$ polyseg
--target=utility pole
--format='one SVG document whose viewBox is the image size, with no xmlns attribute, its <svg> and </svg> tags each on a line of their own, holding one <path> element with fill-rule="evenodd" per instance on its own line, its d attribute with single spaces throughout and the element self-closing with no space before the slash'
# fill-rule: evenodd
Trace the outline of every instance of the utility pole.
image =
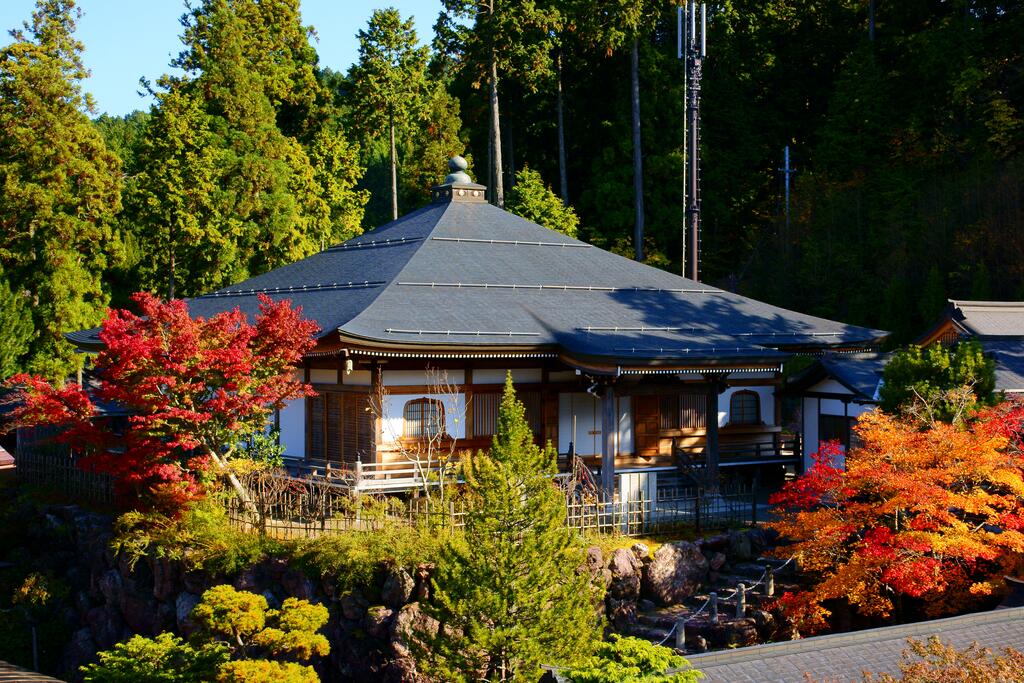
<svg viewBox="0 0 1024 683">
<path fill-rule="evenodd" d="M 687 0 L 678 10 L 677 21 L 678 25 L 677 56 L 685 61 L 686 77 L 685 94 L 687 109 L 684 125 L 684 134 L 687 159 L 684 174 L 684 203 L 686 207 L 686 223 L 684 227 L 683 274 L 687 275 L 686 256 L 689 255 L 688 277 L 696 282 L 700 279 L 701 215 L 699 160 L 700 123 L 699 110 L 703 60 L 706 56 L 706 4 Z M 686 249 L 687 235 L 689 244 Z"/>
<path fill-rule="evenodd" d="M 784 174 L 784 188 L 785 206 L 784 210 L 785 222 L 785 239 L 788 239 L 790 224 L 790 203 L 791 181 L 791 175 L 796 172 L 790 165 L 790 148 L 788 144 L 784 148 L 784 167 L 777 170 Z"/>
</svg>

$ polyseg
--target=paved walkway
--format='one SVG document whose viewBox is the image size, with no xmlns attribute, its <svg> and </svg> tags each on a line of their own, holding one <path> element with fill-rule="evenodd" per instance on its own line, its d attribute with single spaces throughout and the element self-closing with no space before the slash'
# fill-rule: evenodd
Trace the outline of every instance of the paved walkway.
<svg viewBox="0 0 1024 683">
<path fill-rule="evenodd" d="M 0 683 L 62 683 L 59 679 L 53 678 L 21 668 L 1 660 L 0 661 Z"/>
<path fill-rule="evenodd" d="M 805 672 L 810 672 L 817 680 L 861 681 L 862 671 L 898 674 L 900 657 L 909 636 L 923 641 L 933 634 L 939 636 L 946 643 L 963 649 L 975 641 L 996 651 L 1009 647 L 1024 651 L 1024 607 L 991 611 L 913 624 L 880 628 L 687 656 L 692 665 L 706 674 L 705 683 L 803 683 Z"/>
</svg>

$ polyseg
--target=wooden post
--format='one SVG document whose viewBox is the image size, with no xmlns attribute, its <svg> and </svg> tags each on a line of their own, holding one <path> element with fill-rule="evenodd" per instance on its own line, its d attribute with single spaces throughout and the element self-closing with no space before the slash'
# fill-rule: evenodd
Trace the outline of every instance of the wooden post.
<svg viewBox="0 0 1024 683">
<path fill-rule="evenodd" d="M 616 412 L 615 407 L 616 401 L 613 386 L 607 385 L 601 399 L 602 415 L 602 435 L 603 439 L 602 450 L 601 482 L 603 491 L 608 501 L 613 500 L 615 480 L 615 438 L 617 430 Z"/>
<path fill-rule="evenodd" d="M 774 577 L 774 570 L 771 564 L 765 566 L 765 593 L 766 597 L 773 597 L 775 592 Z"/>
<path fill-rule="evenodd" d="M 719 621 L 718 597 L 717 592 L 712 592 L 709 594 L 710 614 L 709 619 L 711 624 L 717 624 Z"/>
<path fill-rule="evenodd" d="M 744 583 L 739 583 L 737 591 L 736 612 L 736 618 L 741 619 L 745 617 L 746 597 L 746 587 Z"/>
<path fill-rule="evenodd" d="M 706 475 L 707 485 L 713 492 L 717 492 L 719 477 L 719 461 L 720 455 L 718 425 L 718 388 L 717 383 L 712 381 L 709 384 L 706 396 L 706 442 L 705 446 L 706 460 Z"/>
</svg>

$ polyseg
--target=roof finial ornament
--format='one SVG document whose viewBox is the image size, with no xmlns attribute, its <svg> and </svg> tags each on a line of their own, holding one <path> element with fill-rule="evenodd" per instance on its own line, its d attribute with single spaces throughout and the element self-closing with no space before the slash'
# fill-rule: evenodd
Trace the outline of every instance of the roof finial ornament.
<svg viewBox="0 0 1024 683">
<path fill-rule="evenodd" d="M 456 155 L 451 158 L 448 163 L 450 172 L 444 180 L 444 184 L 461 183 L 473 183 L 472 179 L 466 172 L 469 163 L 460 155 Z"/>
</svg>

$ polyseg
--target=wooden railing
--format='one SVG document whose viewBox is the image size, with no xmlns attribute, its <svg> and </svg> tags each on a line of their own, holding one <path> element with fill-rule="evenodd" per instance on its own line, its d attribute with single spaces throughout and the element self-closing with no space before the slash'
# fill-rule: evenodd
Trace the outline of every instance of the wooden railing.
<svg viewBox="0 0 1024 683">
<path fill-rule="evenodd" d="M 784 462 L 799 459 L 801 455 L 800 435 L 785 437 L 775 434 L 772 441 L 744 442 L 727 442 L 719 444 L 719 463 L 724 466 L 744 464 L 757 464 L 771 462 Z M 698 467 L 706 465 L 706 449 L 704 445 L 686 446 L 679 446 L 673 443 L 673 451 L 676 455 L 677 460 L 685 460 L 689 465 Z"/>
</svg>

